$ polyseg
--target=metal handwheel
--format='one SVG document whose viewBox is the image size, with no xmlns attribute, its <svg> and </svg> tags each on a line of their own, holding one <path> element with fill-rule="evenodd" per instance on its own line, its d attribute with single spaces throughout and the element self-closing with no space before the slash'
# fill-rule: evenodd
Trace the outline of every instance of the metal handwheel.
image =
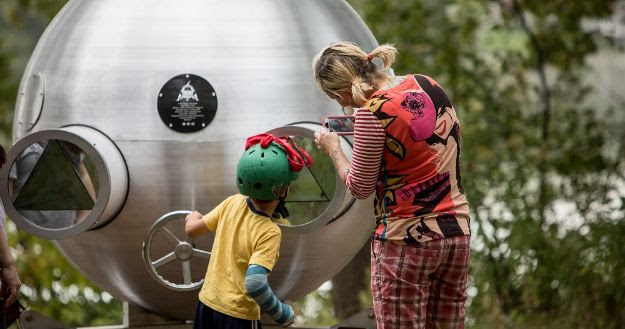
<svg viewBox="0 0 625 329">
<path fill-rule="evenodd" d="M 149 273 L 157 281 L 168 288 L 178 291 L 190 291 L 195 289 L 203 284 L 204 279 L 193 282 L 191 276 L 191 265 L 190 261 L 193 257 L 197 257 L 206 259 L 210 258 L 210 252 L 196 248 L 193 244 L 194 239 L 188 236 L 180 239 L 167 228 L 164 226 L 168 223 L 174 221 L 180 221 L 184 226 L 184 218 L 192 211 L 173 211 L 162 216 L 153 224 L 144 240 L 143 247 L 143 258 Z M 150 252 L 152 241 L 158 231 L 172 245 L 174 250 L 156 260 L 153 261 Z M 174 261 L 180 261 L 183 281 L 184 282 L 180 283 L 173 282 L 163 277 L 158 271 L 159 268 Z"/>
</svg>

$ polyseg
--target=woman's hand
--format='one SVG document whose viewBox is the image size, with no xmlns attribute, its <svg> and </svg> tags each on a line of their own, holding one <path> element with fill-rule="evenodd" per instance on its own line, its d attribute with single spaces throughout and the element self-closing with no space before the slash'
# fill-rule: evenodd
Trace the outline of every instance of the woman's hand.
<svg viewBox="0 0 625 329">
<path fill-rule="evenodd" d="M 314 141 L 317 146 L 317 148 L 321 150 L 325 153 L 329 155 L 333 151 L 340 150 L 340 142 L 338 134 L 334 132 L 329 132 L 327 129 L 323 128 L 314 134 Z"/>
<path fill-rule="evenodd" d="M 314 134 L 314 141 L 319 149 L 328 154 L 336 170 L 340 180 L 345 184 L 350 168 L 350 163 L 347 159 L 340 145 L 340 140 L 338 134 L 334 132 L 329 132 L 327 129 L 323 128 Z"/>
<path fill-rule="evenodd" d="M 21 286 L 21 281 L 19 277 L 14 264 L 13 263 L 9 265 L 2 267 L 0 278 L 2 282 L 3 288 L 3 297 L 5 298 L 5 302 L 4 307 L 8 306 L 15 302 L 18 296 L 19 290 Z"/>
</svg>

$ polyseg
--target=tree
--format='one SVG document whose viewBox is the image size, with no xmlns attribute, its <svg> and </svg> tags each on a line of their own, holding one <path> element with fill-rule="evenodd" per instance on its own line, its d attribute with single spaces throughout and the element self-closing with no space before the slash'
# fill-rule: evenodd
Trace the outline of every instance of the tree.
<svg viewBox="0 0 625 329">
<path fill-rule="evenodd" d="M 122 320 L 121 302 L 112 298 L 108 293 L 102 291 L 87 280 L 68 263 L 51 242 L 39 239 L 24 232 L 18 231 L 12 223 L 8 223 L 8 237 L 23 285 L 21 291 L 20 300 L 28 306 L 48 316 L 73 325 L 88 325 L 119 324 Z M 18 87 L 24 68 L 37 39 L 52 18 L 65 3 L 65 0 L 25 1 L 8 0 L 0 4 L 0 13 L 2 17 L 0 24 L 0 75 L 0 141 L 4 145 L 9 145 L 11 125 Z"/>
<path fill-rule="evenodd" d="M 423 1 L 409 0 L 349 0 L 380 41 L 395 43 L 400 52 L 395 68 L 397 74 L 418 72 L 432 76 L 447 90 L 458 111 L 463 127 L 463 183 L 472 208 L 473 251 L 469 293 L 469 328 L 559 328 L 563 327 L 618 328 L 625 320 L 625 285 L 619 281 L 625 276 L 625 245 L 619 241 L 625 233 L 625 163 L 625 131 L 621 129 L 624 118 L 615 111 L 622 107 L 622 99 L 603 104 L 594 101 L 597 90 L 604 87 L 587 78 L 592 71 L 587 59 L 600 50 L 624 51 L 615 40 L 584 28 L 583 22 L 613 15 L 618 1 L 456 0 Z M 50 243 L 16 231 L 9 224 L 9 237 L 25 287 L 22 291 L 27 303 L 53 317 L 73 324 L 90 325 L 121 322 L 121 304 L 90 284 L 64 260 Z M 0 23 L 0 140 L 6 146 L 21 72 L 38 36 L 65 0 L 6 0 L 0 6 L 3 19 Z M 314 309 L 304 321 L 323 323 L 346 316 L 356 309 L 348 306 L 367 307 L 368 302 L 352 298 L 369 290 L 365 279 L 353 280 L 355 293 L 321 290 L 298 302 L 301 308 Z M 351 271 L 358 271 L 369 256 L 362 251 L 347 270 L 333 279 L 333 287 L 344 287 Z"/>
<path fill-rule="evenodd" d="M 616 241 L 625 228 L 623 221 L 624 197 L 623 185 L 625 136 L 619 126 L 623 119 L 613 109 L 587 102 L 599 86 L 584 78 L 591 69 L 586 63 L 589 57 L 601 48 L 611 47 L 613 41 L 583 28 L 582 20 L 605 18 L 613 13 L 615 1 L 447 1 L 350 0 L 379 41 L 395 43 L 400 53 L 395 69 L 397 74 L 418 72 L 433 76 L 449 93 L 463 124 L 463 182 L 471 204 L 474 233 L 469 310 L 469 325 L 475 328 L 512 328 L 517 327 L 558 328 L 562 327 L 615 328 L 625 321 L 615 310 L 625 307 L 624 285 L 619 282 L 625 268 L 618 260 L 624 256 L 625 249 Z"/>
</svg>

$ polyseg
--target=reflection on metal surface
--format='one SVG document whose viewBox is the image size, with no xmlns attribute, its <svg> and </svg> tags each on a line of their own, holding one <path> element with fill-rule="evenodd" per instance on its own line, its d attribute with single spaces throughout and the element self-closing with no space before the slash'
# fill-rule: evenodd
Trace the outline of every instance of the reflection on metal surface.
<svg viewBox="0 0 625 329">
<path fill-rule="evenodd" d="M 333 40 L 350 40 L 369 50 L 377 46 L 374 38 L 345 0 L 273 0 L 187 1 L 150 0 L 150 6 L 139 0 L 109 0 L 87 1 L 71 0 L 54 19 L 41 38 L 27 66 L 22 84 L 36 73 L 45 78 L 45 101 L 39 118 L 30 131 L 18 123 L 26 108 L 16 108 L 13 130 L 15 145 L 8 153 L 11 162 L 27 147 L 41 140 L 61 140 L 79 146 L 94 164 L 95 170 L 91 178 L 98 187 L 91 213 L 79 223 L 64 229 L 51 229 L 30 224 L 12 205 L 7 191 L 8 169 L 0 171 L 0 195 L 7 205 L 7 212 L 20 228 L 42 237 L 55 240 L 63 253 L 88 279 L 117 298 L 173 318 L 192 319 L 197 291 L 174 291 L 160 284 L 146 270 L 141 252 L 143 239 L 157 218 L 174 210 L 185 209 L 206 213 L 236 191 L 236 164 L 243 151 L 246 137 L 300 121 L 319 122 L 322 115 L 341 115 L 341 108 L 317 90 L 312 79 L 311 62 L 317 52 Z M 282 226 L 283 238 L 279 260 L 269 277 L 272 287 L 281 299 L 296 299 L 314 290 L 344 267 L 368 239 L 374 224 L 371 201 L 354 201 L 328 169 L 330 164 L 320 155 L 315 155 L 317 161 L 310 173 L 300 175 L 305 189 L 295 186 L 291 197 L 308 201 L 305 206 L 290 201 L 295 226 Z M 210 82 L 219 99 L 219 108 L 205 129 L 182 133 L 168 127 L 158 114 L 158 96 L 166 81 L 183 73 L 195 74 Z M 286 128 L 285 133 L 305 147 L 318 125 Z M 185 282 L 181 262 L 174 261 L 158 268 L 160 274 L 173 282 Z M 173 245 L 160 233 L 151 244 L 153 262 L 171 253 Z M 181 101 L 196 102 L 190 89 L 180 89 Z M 191 282 L 207 270 L 191 263 Z M 196 248 L 210 250 L 210 241 L 195 240 Z M 166 227 L 176 236 L 183 232 L 173 222 Z M 351 154 L 349 144 L 342 139 L 346 153 Z"/>
<path fill-rule="evenodd" d="M 291 182 L 288 195 L 285 201 L 285 205 L 290 214 L 288 219 L 289 225 L 296 226 L 308 223 L 316 219 L 328 206 L 331 200 L 334 196 L 335 188 L 335 172 L 333 166 L 329 157 L 315 147 L 313 140 L 309 137 L 299 136 L 289 136 L 289 143 L 295 146 L 295 151 L 298 147 L 309 153 L 313 159 L 313 164 L 310 168 L 304 167 L 295 181 Z"/>
<path fill-rule="evenodd" d="M 313 165 L 302 172 L 296 181 L 292 182 L 285 204 L 290 213 L 288 226 L 302 233 L 316 230 L 335 219 L 336 214 L 341 213 L 346 199 L 351 199 L 343 184 L 339 181 L 330 158 L 324 153 L 316 148 L 313 140 L 315 131 L 320 128 L 319 124 L 293 124 L 273 129 L 268 132 L 278 136 L 287 136 L 290 143 L 297 149 L 301 148 L 310 154 L 313 159 Z M 343 140 L 342 145 L 347 155 L 351 157 L 351 148 Z"/>
<path fill-rule="evenodd" d="M 17 124 L 27 131 L 31 130 L 37 123 L 40 117 L 44 103 L 45 91 L 45 86 L 43 77 L 41 73 L 35 73 L 26 77 L 25 77 L 20 88 L 16 104 Z"/>
</svg>

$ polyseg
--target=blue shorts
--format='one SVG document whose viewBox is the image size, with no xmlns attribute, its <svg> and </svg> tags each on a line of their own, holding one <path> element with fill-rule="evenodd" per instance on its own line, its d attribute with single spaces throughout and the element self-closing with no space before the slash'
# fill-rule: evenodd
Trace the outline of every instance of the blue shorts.
<svg viewBox="0 0 625 329">
<path fill-rule="evenodd" d="M 193 329 L 262 329 L 259 320 L 249 320 L 233 317 L 214 310 L 200 302 L 197 303 L 195 319 L 193 325 Z"/>
</svg>

